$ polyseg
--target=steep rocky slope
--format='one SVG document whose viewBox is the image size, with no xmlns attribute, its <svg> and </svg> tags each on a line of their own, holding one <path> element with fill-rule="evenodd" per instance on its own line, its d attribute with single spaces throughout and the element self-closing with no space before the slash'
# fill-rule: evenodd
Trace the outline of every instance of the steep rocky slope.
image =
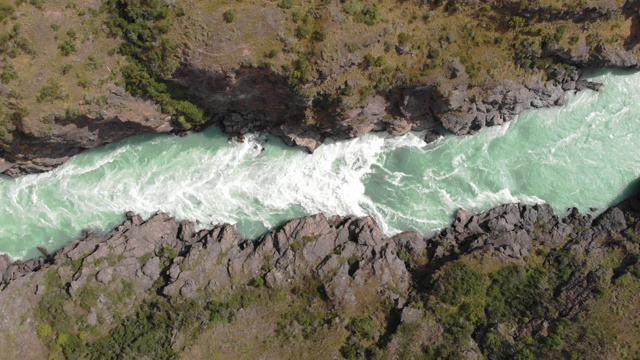
<svg viewBox="0 0 640 360">
<path fill-rule="evenodd" d="M 348 138 L 379 130 L 401 135 L 411 130 L 432 129 L 428 140 L 436 137 L 435 129 L 443 128 L 458 135 L 471 134 L 486 126 L 500 125 L 526 109 L 562 105 L 565 92 L 599 86 L 580 79 L 582 69 L 594 67 L 638 68 L 638 1 L 618 1 L 410 1 L 378 3 L 358 0 L 313 2 L 285 0 L 279 2 L 247 1 L 238 3 L 197 1 L 180 3 L 150 2 L 141 9 L 139 2 L 85 0 L 70 5 L 63 1 L 2 2 L 0 31 L 5 41 L 0 50 L 3 67 L 0 73 L 0 107 L 4 114 L 0 120 L 0 171 L 11 176 L 49 170 L 78 152 L 139 133 L 180 131 L 215 124 L 233 135 L 265 130 L 283 138 L 287 143 L 313 150 L 327 137 Z M 123 95 L 121 86 L 142 100 Z"/>
<path fill-rule="evenodd" d="M 595 220 L 574 210 L 559 219 L 547 205 L 506 204 L 476 215 L 460 210 L 453 225 L 428 239 L 413 231 L 386 238 L 371 218 L 311 216 L 291 221 L 262 238 L 251 242 L 241 239 L 230 225 L 221 225 L 209 230 L 195 231 L 193 222 L 179 222 L 160 212 L 146 221 L 131 213 L 125 223 L 105 235 L 87 233 L 52 256 L 10 264 L 4 259 L 0 266 L 2 277 L 0 296 L 0 344 L 7 358 L 100 358 L 148 356 L 158 358 L 296 357 L 302 354 L 332 358 L 458 357 L 523 358 L 578 356 L 590 358 L 616 358 L 639 355 L 637 300 L 633 293 L 639 287 L 640 201 L 634 199 L 607 210 Z"/>
</svg>

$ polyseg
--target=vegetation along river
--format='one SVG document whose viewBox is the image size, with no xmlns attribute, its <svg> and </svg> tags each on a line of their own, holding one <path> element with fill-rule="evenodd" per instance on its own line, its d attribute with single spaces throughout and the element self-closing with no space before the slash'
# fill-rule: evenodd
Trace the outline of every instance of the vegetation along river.
<svg viewBox="0 0 640 360">
<path fill-rule="evenodd" d="M 640 154 L 636 146 L 640 128 L 640 73 L 600 72 L 592 79 L 606 84 L 600 92 L 585 91 L 568 97 L 568 103 L 565 107 L 529 111 L 510 124 L 483 130 L 477 135 L 466 137 L 447 136 L 434 144 L 424 145 L 422 133 L 412 133 L 402 137 L 374 134 L 343 142 L 328 142 L 311 155 L 299 149 L 287 147 L 275 138 L 250 134 L 244 143 L 231 142 L 216 128 L 182 138 L 163 135 L 141 136 L 84 153 L 52 172 L 14 179 L 0 178 L 0 252 L 17 259 L 37 256 L 36 246 L 41 245 L 54 250 L 78 235 L 82 229 L 109 229 L 123 220 L 125 211 L 131 210 L 146 216 L 160 209 L 182 219 L 198 220 L 202 227 L 221 222 L 236 223 L 240 232 L 248 238 L 258 236 L 287 219 L 320 212 L 330 215 L 372 215 L 389 235 L 411 228 L 427 233 L 449 224 L 458 207 L 478 211 L 507 202 L 548 202 L 561 214 L 571 205 L 588 212 L 590 208 L 603 208 L 622 199 L 640 172 Z"/>
</svg>

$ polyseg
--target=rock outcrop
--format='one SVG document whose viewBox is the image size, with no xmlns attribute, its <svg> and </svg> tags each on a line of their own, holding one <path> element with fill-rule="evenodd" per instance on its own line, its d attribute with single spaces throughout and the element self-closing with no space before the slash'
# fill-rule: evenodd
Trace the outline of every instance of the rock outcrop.
<svg viewBox="0 0 640 360">
<path fill-rule="evenodd" d="M 429 326 L 428 336 L 441 336 L 442 329 L 424 319 L 426 315 L 412 296 L 421 267 L 440 266 L 463 256 L 478 254 L 494 254 L 506 262 L 523 259 L 542 249 L 548 252 L 562 249 L 577 257 L 604 256 L 611 245 L 635 255 L 639 248 L 632 233 L 640 231 L 640 200 L 633 199 L 611 208 L 595 219 L 570 208 L 565 217 L 558 217 L 548 205 L 506 204 L 476 215 L 460 209 L 452 225 L 429 238 L 413 231 L 404 232 L 390 238 L 385 236 L 372 218 L 309 216 L 290 221 L 282 227 L 255 241 L 241 239 L 232 225 L 219 225 L 211 229 L 197 231 L 194 223 L 175 219 L 161 212 L 146 220 L 132 213 L 127 213 L 127 221 L 104 236 L 87 232 L 52 255 L 31 260 L 10 262 L 6 256 L 0 256 L 0 332 L 16 334 L 20 323 L 20 338 L 39 343 L 31 313 L 50 294 L 61 291 L 86 306 L 85 326 L 111 326 L 122 314 L 133 312 L 134 304 L 117 300 L 124 296 L 142 299 L 151 291 L 169 299 L 183 301 L 199 299 L 204 293 L 221 295 L 248 286 L 266 286 L 272 289 L 289 289 L 308 283 L 318 283 L 330 303 L 337 309 L 357 308 L 364 300 L 363 292 L 388 300 L 401 316 L 401 324 L 419 322 L 420 327 Z M 596 268 L 573 272 L 557 293 L 561 300 L 556 311 L 562 316 L 573 316 L 588 302 L 592 300 L 600 287 L 611 282 L 613 273 Z M 18 354 L 28 354 L 45 350 L 9 336 L 0 340 L 0 345 Z M 473 346 L 465 350 L 477 356 L 479 349 Z"/>
<path fill-rule="evenodd" d="M 557 216 L 549 205 L 504 204 L 476 215 L 459 208 L 453 225 L 428 238 L 414 231 L 407 231 L 388 238 L 371 217 L 364 218 L 316 215 L 291 220 L 280 228 L 257 240 L 244 240 L 230 224 L 217 225 L 213 229 L 196 231 L 194 222 L 177 220 L 164 213 L 158 213 L 146 221 L 131 212 L 124 223 L 105 235 L 87 232 L 50 256 L 12 262 L 6 255 L 0 256 L 1 289 L 38 271 L 72 261 L 82 261 L 82 270 L 74 275 L 70 285 L 72 291 L 95 279 L 108 283 L 114 277 L 127 280 L 145 279 L 142 291 L 149 288 L 161 275 L 158 265 L 168 257 L 171 261 L 164 271 L 170 279 L 162 291 L 165 295 L 189 297 L 197 289 L 224 289 L 235 284 L 246 284 L 262 278 L 269 287 L 286 287 L 312 277 L 319 279 L 336 291 L 328 291 L 336 302 L 348 302 L 348 287 L 375 279 L 389 296 L 400 303 L 410 287 L 407 269 L 399 253 L 422 259 L 437 259 L 477 251 L 496 251 L 508 257 L 519 258 L 528 256 L 534 247 L 541 246 L 552 249 L 568 246 L 582 253 L 598 248 L 606 235 L 640 227 L 635 218 L 640 212 L 640 199 L 632 199 L 609 209 L 595 219 L 572 208 L 563 219 Z M 120 258 L 118 266 L 100 260 L 109 257 Z M 133 262 L 145 257 L 145 262 Z"/>
<path fill-rule="evenodd" d="M 480 78 L 468 53 L 437 55 L 453 45 L 472 48 L 481 45 L 444 30 L 438 45 L 433 44 L 435 54 L 426 56 L 415 44 L 395 44 L 396 52 L 403 57 L 414 57 L 421 53 L 426 68 L 419 71 L 437 70 L 431 78 L 416 78 L 396 65 L 383 69 L 388 79 L 379 86 L 370 81 L 352 79 L 362 71 L 370 77 L 379 77 L 365 56 L 385 42 L 385 48 L 392 45 L 386 35 L 399 31 L 403 24 L 397 24 L 381 33 L 373 33 L 356 46 L 360 50 L 345 52 L 332 48 L 331 53 L 315 49 L 296 61 L 299 38 L 290 38 L 286 31 L 287 13 L 273 4 L 255 10 L 255 20 L 239 19 L 242 27 L 255 28 L 256 34 L 245 34 L 259 43 L 261 38 L 277 39 L 278 43 L 263 58 L 255 44 L 248 45 L 242 34 L 231 27 L 218 26 L 219 14 L 210 13 L 202 19 L 206 24 L 191 25 L 206 30 L 197 37 L 181 22 L 195 20 L 176 20 L 177 37 L 186 41 L 179 46 L 180 69 L 162 80 L 173 85 L 175 92 L 187 96 L 207 112 L 208 121 L 196 127 L 214 124 L 231 135 L 242 135 L 248 132 L 268 132 L 282 138 L 287 144 L 313 151 L 327 138 L 343 139 L 357 137 L 372 131 L 386 131 L 394 135 L 401 135 L 413 130 L 433 130 L 439 127 L 458 135 L 474 134 L 483 127 L 500 125 L 528 109 L 563 105 L 565 92 L 586 89 L 599 89 L 599 85 L 580 78 L 583 68 L 638 69 L 636 26 L 639 18 L 637 1 L 628 1 L 618 6 L 605 2 L 576 6 L 567 4 L 545 5 L 536 3 L 528 4 L 513 1 L 489 2 L 465 1 L 467 7 L 477 8 L 482 5 L 502 19 L 488 33 L 496 42 L 504 41 L 505 27 L 517 34 L 505 19 L 517 18 L 524 24 L 546 22 L 553 29 L 558 21 L 570 21 L 590 35 L 566 42 L 560 25 L 554 35 L 534 25 L 528 28 L 522 42 L 512 44 L 504 61 L 515 62 L 495 73 L 486 63 Z M 0 149 L 0 172 L 13 177 L 50 170 L 81 151 L 113 142 L 135 134 L 174 131 L 169 117 L 160 113 L 153 104 L 127 95 L 122 88 L 114 88 L 106 98 L 107 105 L 82 110 L 92 114 L 78 116 L 71 114 L 52 119 L 51 115 L 65 110 L 55 109 L 43 119 L 29 119 L 30 127 L 18 122 L 10 125 L 12 141 L 2 139 Z M 343 26 L 345 18 L 337 4 L 327 4 L 326 26 L 337 29 Z M 621 22 L 631 26 L 629 35 L 613 25 L 611 39 L 600 38 L 598 23 Z M 279 60 L 278 66 L 265 59 Z M 429 141 L 437 138 L 430 132 Z M 277 54 L 282 46 L 283 56 Z"/>
<path fill-rule="evenodd" d="M 55 124 L 50 132 L 43 134 L 35 134 L 18 129 L 14 134 L 13 142 L 0 144 L 0 172 L 11 177 L 16 177 L 27 174 L 49 171 L 65 162 L 71 157 L 83 151 L 115 142 L 134 135 L 149 133 L 167 133 L 175 129 L 170 122 L 170 118 L 157 110 L 155 104 L 129 95 L 121 88 L 115 88 L 108 98 L 108 106 L 98 114 L 91 114 L 75 116 L 71 115 L 53 119 Z"/>
</svg>

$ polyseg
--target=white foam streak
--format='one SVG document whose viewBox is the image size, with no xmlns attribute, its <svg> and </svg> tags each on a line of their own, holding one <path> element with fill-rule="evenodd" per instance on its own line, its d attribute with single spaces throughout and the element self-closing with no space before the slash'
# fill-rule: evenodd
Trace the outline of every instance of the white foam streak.
<svg viewBox="0 0 640 360">
<path fill-rule="evenodd" d="M 213 130 L 185 138 L 153 136 L 130 140 L 79 156 L 52 172 L 13 180 L 0 179 L 0 194 L 5 201 L 0 204 L 0 252 L 16 257 L 33 256 L 35 246 L 45 244 L 54 249 L 74 237 L 83 228 L 108 228 L 120 222 L 125 211 L 132 210 L 147 217 L 159 209 L 182 219 L 198 220 L 201 228 L 220 222 L 237 223 L 245 236 L 254 237 L 289 218 L 316 213 L 331 215 L 372 215 L 388 235 L 407 229 L 415 229 L 427 233 L 447 225 L 458 206 L 477 212 L 502 203 L 519 202 L 532 203 L 549 202 L 559 211 L 569 206 L 602 207 L 620 194 L 626 185 L 638 175 L 640 160 L 634 141 L 640 132 L 638 117 L 640 110 L 640 75 L 619 76 L 608 74 L 596 80 L 610 84 L 599 93 L 587 91 L 569 97 L 569 104 L 565 108 L 537 110 L 524 115 L 515 122 L 484 130 L 472 137 L 446 137 L 433 144 L 424 145 L 424 132 L 395 137 L 383 134 L 370 134 L 359 139 L 340 142 L 328 142 L 311 155 L 297 149 L 286 148 L 274 139 L 252 134 L 242 143 L 227 143 L 225 136 Z"/>
</svg>

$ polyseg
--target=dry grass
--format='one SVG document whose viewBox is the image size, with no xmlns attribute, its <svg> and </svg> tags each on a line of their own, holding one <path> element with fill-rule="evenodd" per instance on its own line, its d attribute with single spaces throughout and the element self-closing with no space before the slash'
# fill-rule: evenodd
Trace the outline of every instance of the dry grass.
<svg viewBox="0 0 640 360">
<path fill-rule="evenodd" d="M 565 31 L 557 45 L 569 50 L 583 46 L 593 47 L 602 42 L 620 49 L 632 30 L 631 20 L 618 12 L 609 20 L 579 23 L 569 20 L 544 21 L 534 18 L 526 21 L 522 28 L 515 29 L 509 26 L 507 10 L 480 2 L 459 2 L 459 7 L 437 6 L 425 1 L 361 1 L 378 5 L 378 19 L 371 25 L 364 24 L 345 12 L 342 2 L 291 0 L 291 7 L 283 6 L 283 1 L 245 0 L 188 0 L 179 3 L 177 12 L 184 15 L 176 17 L 169 37 L 181 48 L 180 53 L 184 60 L 196 67 L 213 71 L 232 70 L 242 66 L 268 67 L 291 78 L 301 94 L 311 97 L 318 93 L 338 93 L 347 80 L 357 84 L 353 91 L 341 93 L 344 110 L 358 106 L 373 92 L 400 86 L 429 85 L 438 86 L 444 94 L 458 87 L 471 86 L 468 96 L 479 95 L 498 81 L 507 79 L 524 83 L 536 70 L 522 68 L 514 62 L 514 44 L 528 39 L 539 46 L 545 36 L 554 35 L 561 27 Z M 0 108 L 11 110 L 21 106 L 30 112 L 21 126 L 29 133 L 43 134 L 52 129 L 51 114 L 99 112 L 104 105 L 102 100 L 120 79 L 119 68 L 126 60 L 117 54 L 118 40 L 107 36 L 103 23 L 105 15 L 100 10 L 101 0 L 84 0 L 70 3 L 65 0 L 51 0 L 38 9 L 26 2 L 17 7 L 13 16 L 0 24 L 0 32 L 7 34 L 16 23 L 21 25 L 20 33 L 32 43 L 36 55 L 20 54 L 14 59 L 2 54 L 2 60 L 15 68 L 18 78 L 0 86 Z M 526 3 L 529 9 L 549 9 L 560 13 L 568 11 L 578 12 L 587 7 L 621 6 L 622 1 L 588 0 L 540 0 Z M 54 101 L 36 101 L 43 85 L 59 84 L 64 96 Z M 65 57 L 59 47 L 69 37 L 68 30 L 75 30 L 76 36 L 72 41 L 77 49 Z M 307 59 L 309 75 L 295 80 L 298 63 Z M 460 61 L 468 74 L 452 78 L 451 64 Z M 368 66 L 363 60 L 367 57 L 385 58 L 384 64 Z M 407 53 L 401 54 L 395 49 L 405 33 Z M 223 14 L 231 9 L 236 12 L 234 21 L 225 21 Z M 505 2 L 515 12 L 521 1 Z M 14 3 L 9 0 L 0 0 L 5 4 Z M 299 34 L 302 26 L 307 35 Z"/>
<path fill-rule="evenodd" d="M 237 318 L 233 322 L 220 324 L 200 334 L 195 341 L 180 354 L 182 359 L 298 359 L 341 358 L 340 349 L 349 334 L 347 327 L 350 318 L 364 315 L 371 316 L 375 319 L 374 323 L 378 331 L 383 332 L 386 323 L 385 317 L 389 309 L 388 304 L 383 297 L 376 293 L 377 284 L 367 284 L 360 287 L 353 287 L 357 300 L 357 307 L 332 310 L 328 303 L 321 298 L 302 298 L 283 290 L 261 290 L 262 295 L 259 299 L 237 312 Z M 312 326 L 313 334 L 304 337 L 297 331 L 289 332 L 277 329 L 279 324 L 286 324 L 298 315 L 309 313 L 324 320 Z M 291 327 L 296 330 L 297 325 Z"/>
<path fill-rule="evenodd" d="M 342 96 L 344 104 L 350 107 L 359 105 L 362 101 L 361 90 L 366 87 L 385 89 L 392 86 L 415 85 L 439 85 L 444 92 L 462 86 L 472 85 L 470 96 L 477 94 L 497 81 L 507 80 L 526 81 L 534 71 L 522 68 L 513 62 L 513 44 L 528 38 L 539 44 L 544 34 L 554 34 L 561 26 L 566 31 L 558 45 L 568 49 L 583 45 L 590 39 L 591 46 L 595 35 L 604 43 L 619 47 L 630 33 L 631 21 L 619 13 L 609 20 L 583 24 L 561 20 L 546 22 L 532 21 L 526 24 L 530 31 L 540 31 L 542 35 L 532 35 L 508 27 L 508 15 L 480 2 L 463 4 L 455 11 L 443 6 L 424 5 L 423 1 L 393 1 L 375 2 L 379 8 L 379 20 L 373 25 L 367 25 L 346 14 L 338 1 L 325 2 L 292 0 L 290 9 L 281 8 L 281 1 L 202 1 L 192 0 L 184 3 L 185 16 L 178 21 L 173 37 L 181 42 L 187 50 L 186 57 L 194 66 L 212 70 L 233 69 L 242 64 L 269 66 L 278 72 L 287 74 L 283 67 L 294 68 L 299 59 L 308 57 L 313 74 L 312 81 L 301 84 L 301 92 L 310 96 L 319 92 L 335 93 L 348 79 L 358 84 L 356 91 Z M 296 36 L 296 30 L 306 15 L 312 18 L 307 22 L 311 30 L 324 30 L 326 37 L 322 42 Z M 543 0 L 528 5 L 533 7 L 557 9 L 561 11 L 578 8 L 570 1 Z M 470 76 L 451 78 L 449 65 L 454 59 L 462 61 Z M 361 60 L 367 55 L 387 57 L 383 67 L 366 67 Z M 395 48 L 401 33 L 409 34 L 409 52 L 401 55 Z M 230 8 L 238 13 L 233 23 L 226 23 L 221 15 Z M 609 1 L 587 1 L 587 6 L 609 6 Z M 346 46 L 351 43 L 359 45 L 353 52 Z M 269 58 L 264 55 L 273 50 L 275 55 Z M 434 48 L 440 55 L 434 59 Z"/>
<path fill-rule="evenodd" d="M 13 92 L 18 95 L 18 105 L 27 109 L 29 114 L 23 121 L 24 131 L 36 134 L 41 134 L 52 128 L 51 115 L 64 115 L 67 110 L 84 113 L 92 111 L 99 111 L 100 107 L 96 105 L 97 99 L 109 94 L 109 90 L 116 86 L 116 81 L 120 78 L 119 67 L 123 60 L 115 51 L 119 45 L 119 40 L 107 36 L 103 27 L 104 15 L 99 10 L 101 2 L 97 0 L 77 2 L 73 7 L 69 1 L 53 0 L 45 2 L 41 10 L 27 2 L 17 7 L 14 16 L 0 26 L 0 31 L 7 33 L 17 24 L 21 27 L 20 34 L 29 40 L 35 50 L 35 54 L 30 55 L 23 52 L 13 59 L 3 55 L 5 61 L 13 66 L 19 77 L 3 86 L 3 93 Z M 36 100 L 42 88 L 49 84 L 58 84 L 63 93 L 58 99 L 40 101 Z M 65 57 L 59 47 L 66 39 L 74 44 L 75 50 Z M 0 100 L 8 107 L 11 100 L 3 96 Z"/>
<path fill-rule="evenodd" d="M 627 276 L 630 283 L 623 286 L 612 286 L 614 290 L 609 298 L 599 299 L 591 303 L 582 315 L 584 325 L 601 338 L 604 346 L 600 351 L 603 356 L 610 359 L 637 359 L 640 355 L 640 311 L 640 300 L 637 295 L 640 288 L 640 280 L 631 276 Z"/>
</svg>

